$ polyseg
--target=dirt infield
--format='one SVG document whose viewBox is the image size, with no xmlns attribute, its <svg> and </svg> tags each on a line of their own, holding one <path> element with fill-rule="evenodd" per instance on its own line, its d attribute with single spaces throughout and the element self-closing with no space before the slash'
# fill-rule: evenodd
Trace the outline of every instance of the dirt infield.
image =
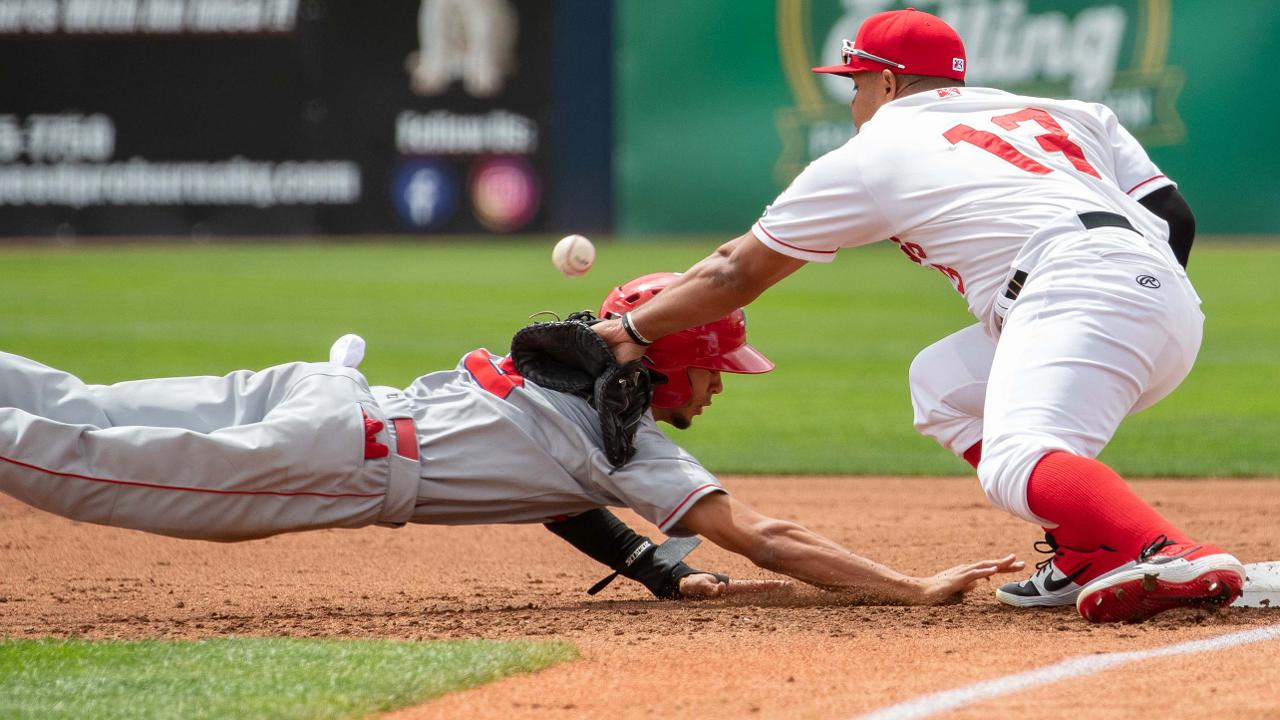
<svg viewBox="0 0 1280 720">
<path fill-rule="evenodd" d="M 422 639 L 451 637 L 567 638 L 581 647 L 583 659 L 533 675 L 510 678 L 389 715 L 397 720 L 443 717 L 767 717 L 848 718 L 935 692 L 1099 653 L 1142 650 L 1280 624 L 1280 612 L 1270 610 L 1178 611 L 1137 626 L 1089 626 L 1071 610 L 1017 611 L 1001 607 L 986 586 L 959 605 L 937 608 L 859 607 L 818 591 L 732 602 L 660 603 L 622 580 L 592 600 L 583 591 L 605 571 L 538 526 L 434 527 L 315 532 L 231 545 L 174 540 L 65 521 L 0 496 L 0 637 L 191 638 L 234 634 Z M 802 522 L 856 550 L 908 572 L 923 573 L 971 559 L 1015 551 L 1032 562 L 1036 529 L 988 507 L 973 479 L 728 478 L 725 485 L 766 512 Z M 1087 715 L 1092 718 L 1280 716 L 1280 638 L 1231 649 L 1145 660 L 960 706 L 943 717 Z M 1137 490 L 1193 535 L 1225 545 L 1246 563 L 1280 559 L 1280 480 L 1136 481 Z M 746 576 L 766 576 L 743 561 L 705 545 L 693 555 L 694 564 Z"/>
</svg>

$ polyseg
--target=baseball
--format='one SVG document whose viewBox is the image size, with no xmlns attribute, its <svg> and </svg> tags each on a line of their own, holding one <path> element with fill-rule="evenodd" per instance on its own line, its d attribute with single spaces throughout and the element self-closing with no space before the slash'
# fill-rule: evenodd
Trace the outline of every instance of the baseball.
<svg viewBox="0 0 1280 720">
<path fill-rule="evenodd" d="M 595 257 L 595 248 L 591 241 L 582 235 L 574 234 L 562 238 L 555 246 L 552 255 L 553 264 L 564 276 L 571 277 L 583 275 L 592 267 Z"/>
</svg>

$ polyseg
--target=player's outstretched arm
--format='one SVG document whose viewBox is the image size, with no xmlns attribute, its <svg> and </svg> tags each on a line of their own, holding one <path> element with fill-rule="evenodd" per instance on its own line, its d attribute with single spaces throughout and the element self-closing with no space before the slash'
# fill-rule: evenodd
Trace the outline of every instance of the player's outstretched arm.
<svg viewBox="0 0 1280 720">
<path fill-rule="evenodd" d="M 1017 572 L 1025 565 L 1013 555 L 957 566 L 930 577 L 911 577 L 851 552 L 834 542 L 795 523 L 767 517 L 728 495 L 716 493 L 703 498 L 683 516 L 681 524 L 727 550 L 743 555 L 760 567 L 786 575 L 818 587 L 860 595 L 872 600 L 915 605 L 941 604 L 955 601 L 959 595 L 972 589 L 978 581 L 998 573 Z"/>
</svg>

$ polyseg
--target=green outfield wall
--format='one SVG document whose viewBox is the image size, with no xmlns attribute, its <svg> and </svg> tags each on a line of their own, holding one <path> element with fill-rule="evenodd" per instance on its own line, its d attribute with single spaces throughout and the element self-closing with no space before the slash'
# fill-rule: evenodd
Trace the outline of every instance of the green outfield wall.
<svg viewBox="0 0 1280 720">
<path fill-rule="evenodd" d="M 617 227 L 624 234 L 702 231 L 742 233 L 804 164 L 850 138 L 849 81 L 816 77 L 807 68 L 838 61 L 840 38 L 852 37 L 862 17 L 908 5 L 894 0 L 620 0 L 617 13 L 616 139 Z M 1035 95 L 1095 100 L 1110 105 L 1190 199 L 1203 233 L 1280 234 L 1280 98 L 1273 69 L 1280 65 L 1280 4 L 1274 0 L 1116 0 L 914 0 L 912 6 L 941 15 L 967 40 L 970 83 Z"/>
</svg>

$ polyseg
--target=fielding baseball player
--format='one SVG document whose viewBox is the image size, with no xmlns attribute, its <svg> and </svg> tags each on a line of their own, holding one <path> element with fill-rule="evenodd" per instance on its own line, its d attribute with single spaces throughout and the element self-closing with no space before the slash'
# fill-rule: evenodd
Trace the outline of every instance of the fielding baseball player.
<svg viewBox="0 0 1280 720">
<path fill-rule="evenodd" d="M 620 466 L 606 459 L 598 411 L 582 397 L 541 387 L 519 374 L 511 358 L 479 349 L 465 355 L 455 369 L 423 375 L 404 390 L 370 385 L 356 369 L 336 363 L 296 363 L 224 376 L 143 380 L 107 386 L 87 385 L 71 375 L 12 354 L 0 355 L 0 490 L 35 507 L 76 520 L 187 538 L 234 541 L 318 528 L 355 528 L 369 525 L 525 523 L 581 514 L 605 506 L 628 506 L 670 535 L 697 533 L 763 567 L 824 588 L 847 590 L 870 600 L 918 604 L 945 603 L 987 576 L 1023 567 L 1013 556 L 959 566 L 926 578 L 909 577 L 854 554 L 796 524 L 764 516 L 726 493 L 716 478 L 656 428 L 656 419 L 686 428 L 722 389 L 720 372 L 762 373 L 773 364 L 746 342 L 745 316 L 739 308 L 650 347 L 648 366 L 662 380 L 634 431 L 634 457 Z M 643 277 L 612 292 L 601 313 L 627 312 L 662 292 L 674 274 Z M 612 364 L 612 353 L 589 329 L 582 329 Z M 708 594 L 725 589 L 712 582 Z"/>
<path fill-rule="evenodd" d="M 596 327 L 622 361 L 638 355 L 648 342 L 742 306 L 807 262 L 831 262 L 839 250 L 888 239 L 912 262 L 943 274 L 979 322 L 922 350 L 911 366 L 910 381 L 917 428 L 975 466 L 986 495 L 996 506 L 1045 528 L 1050 557 L 1028 581 L 999 588 L 999 600 L 1021 607 L 1074 604 L 1089 621 L 1136 621 L 1181 605 L 1227 606 L 1240 592 L 1245 572 L 1237 559 L 1216 546 L 1195 542 L 1139 498 L 1114 471 L 1095 459 L 1125 416 L 1150 406 L 1171 392 L 1189 373 L 1201 343 L 1203 314 L 1184 269 L 1194 235 L 1194 218 L 1178 190 L 1104 105 L 1012 95 L 995 89 L 965 87 L 966 52 L 956 31 L 929 13 L 908 10 L 873 14 L 843 47 L 843 64 L 813 70 L 851 77 L 857 91 L 850 107 L 858 135 L 808 166 L 745 233 L 702 260 L 652 304 Z"/>
</svg>

